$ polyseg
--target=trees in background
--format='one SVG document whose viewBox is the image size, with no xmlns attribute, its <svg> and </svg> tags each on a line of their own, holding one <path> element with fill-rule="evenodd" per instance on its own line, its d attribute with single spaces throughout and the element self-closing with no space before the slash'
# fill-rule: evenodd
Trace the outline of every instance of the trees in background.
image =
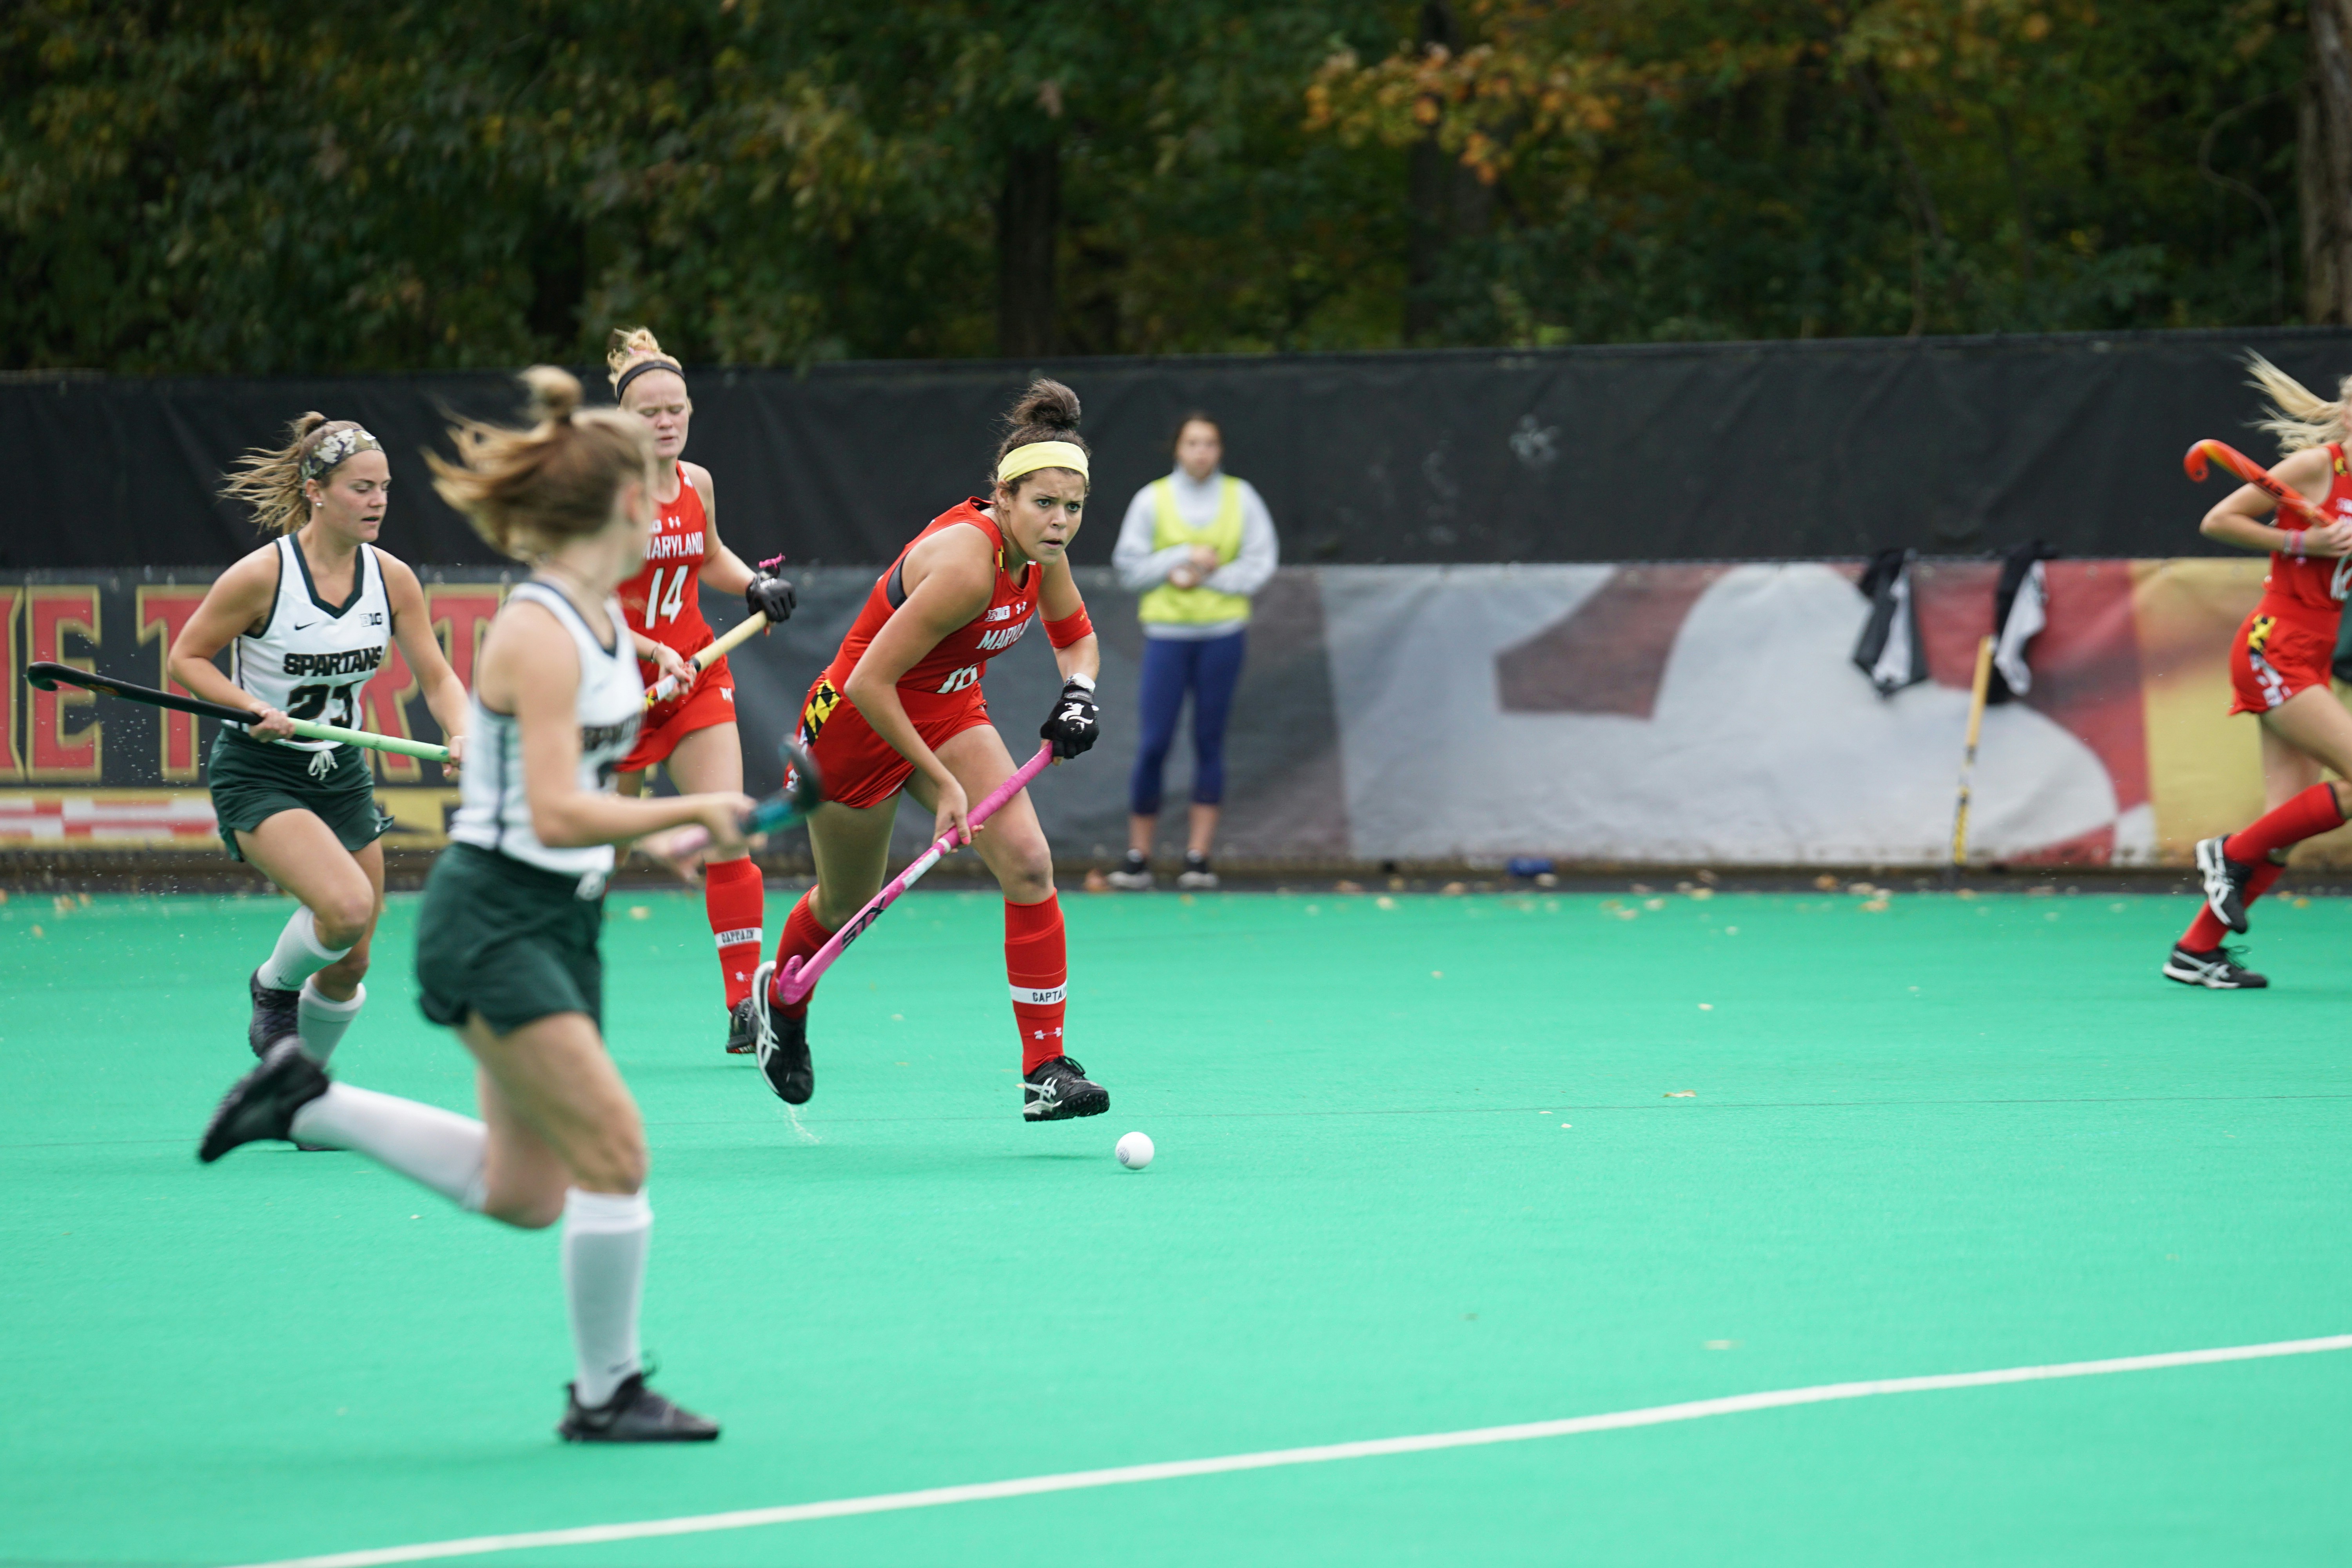
<svg viewBox="0 0 2352 1568">
<path fill-rule="evenodd" d="M 587 357 L 611 322 L 646 321 L 697 361 L 1272 350 L 2129 327 L 2347 319 L 2352 269 L 2352 0 L 1979 0 L 1315 3 L 910 0 L 884 7 L 831 0 L 523 0 L 500 7 L 24 0 L 0 13 L 0 365 L 247 372 L 456 367 Z"/>
</svg>

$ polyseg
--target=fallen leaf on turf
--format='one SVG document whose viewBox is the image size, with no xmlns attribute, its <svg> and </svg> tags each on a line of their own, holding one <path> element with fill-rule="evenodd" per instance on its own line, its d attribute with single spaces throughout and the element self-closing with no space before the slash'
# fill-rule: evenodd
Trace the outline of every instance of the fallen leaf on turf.
<svg viewBox="0 0 2352 1568">
<path fill-rule="evenodd" d="M 1886 911 L 1890 906 L 1888 899 L 1883 894 L 1869 900 L 1859 907 L 1865 912 L 1876 913 Z"/>
<path fill-rule="evenodd" d="M 1722 1351 L 1735 1348 L 1741 1342 L 1735 1340 L 1711 1340 L 1705 1342 L 1704 1348 L 1715 1351 Z"/>
<path fill-rule="evenodd" d="M 1714 889 L 1705 886 L 1699 886 L 1692 889 L 1689 895 L 1693 900 L 1703 900 L 1710 899 L 1714 896 Z"/>
<path fill-rule="evenodd" d="M 1351 880 L 1342 879 L 1335 884 L 1335 891 L 1343 894 L 1360 894 L 1364 889 L 1360 884 Z"/>
<path fill-rule="evenodd" d="M 1713 1010 L 1713 1005 L 1709 1004 L 1697 1004 L 1698 1010 L 1706 1011 L 1709 1011 Z"/>
<path fill-rule="evenodd" d="M 1442 979 L 1444 975 L 1442 971 L 1433 970 L 1430 976 L 1433 979 Z"/>
<path fill-rule="evenodd" d="M 1397 906 L 1393 899 L 1386 895 L 1381 895 L 1376 898 L 1376 908 L 1381 910 L 1394 910 Z"/>
<path fill-rule="evenodd" d="M 629 917 L 634 920 L 642 921 L 648 919 L 652 913 L 648 906 L 630 906 L 628 910 Z"/>
<path fill-rule="evenodd" d="M 1696 1098 L 1696 1091 L 1668 1091 L 1662 1097 L 1668 1098 Z"/>
<path fill-rule="evenodd" d="M 1829 874 L 1822 874 L 1816 878 L 1813 884 L 1817 890 L 1825 891 L 1835 891 L 1839 884 L 1836 878 Z"/>
<path fill-rule="evenodd" d="M 1466 886 L 1460 881 L 1446 883 L 1441 889 L 1442 896 L 1461 896 L 1467 892 Z"/>
</svg>

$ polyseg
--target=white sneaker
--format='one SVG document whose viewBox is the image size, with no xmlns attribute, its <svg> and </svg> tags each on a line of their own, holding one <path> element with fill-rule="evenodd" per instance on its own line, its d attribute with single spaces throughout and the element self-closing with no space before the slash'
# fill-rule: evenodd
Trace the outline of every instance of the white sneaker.
<svg viewBox="0 0 2352 1568">
<path fill-rule="evenodd" d="M 1154 877 L 1150 870 L 1131 871 L 1121 869 L 1108 873 L 1106 879 L 1111 887 L 1124 890 L 1144 891 L 1152 890 L 1155 886 Z"/>
<path fill-rule="evenodd" d="M 1214 890 L 1220 887 L 1219 878 L 1214 871 L 1206 869 L 1188 869 L 1180 874 L 1177 879 L 1178 889 L 1184 890 Z"/>
</svg>

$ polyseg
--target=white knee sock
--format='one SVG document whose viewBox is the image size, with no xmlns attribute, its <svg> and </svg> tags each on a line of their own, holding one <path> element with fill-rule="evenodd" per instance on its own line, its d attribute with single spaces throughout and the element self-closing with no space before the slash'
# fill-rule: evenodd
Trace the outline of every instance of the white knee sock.
<svg viewBox="0 0 2352 1568">
<path fill-rule="evenodd" d="M 265 987 L 284 990 L 298 989 L 309 976 L 348 953 L 351 948 L 329 949 L 318 941 L 314 918 L 308 906 L 299 907 L 281 932 L 270 957 L 259 967 L 258 979 Z"/>
<path fill-rule="evenodd" d="M 592 1193 L 574 1187 L 566 1194 L 562 1263 L 577 1359 L 576 1399 L 583 1407 L 607 1404 L 622 1380 L 639 1370 L 638 1310 L 653 1217 L 644 1192 L 625 1195 Z"/>
<path fill-rule="evenodd" d="M 486 1131 L 483 1122 L 433 1106 L 338 1083 L 294 1113 L 291 1131 L 299 1141 L 359 1152 L 455 1201 L 468 1210 L 478 1212 L 482 1206 Z"/>
<path fill-rule="evenodd" d="M 362 984 L 349 1000 L 336 1003 L 320 994 L 314 977 L 302 983 L 298 1006 L 299 1031 L 306 1052 L 322 1066 L 327 1064 L 338 1045 L 365 1003 L 366 994 Z"/>
</svg>

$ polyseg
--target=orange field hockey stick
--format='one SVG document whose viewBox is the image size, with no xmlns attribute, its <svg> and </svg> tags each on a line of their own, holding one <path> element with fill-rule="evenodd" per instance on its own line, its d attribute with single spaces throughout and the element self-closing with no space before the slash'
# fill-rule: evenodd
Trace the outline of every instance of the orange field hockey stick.
<svg viewBox="0 0 2352 1568">
<path fill-rule="evenodd" d="M 2219 463 L 2241 479 L 2276 500 L 2283 510 L 2291 510 L 2309 527 L 2326 526 L 2328 521 L 2305 496 L 2284 485 L 2254 460 L 2221 441 L 2209 438 L 2196 441 L 2184 457 L 2184 469 L 2191 481 L 2201 482 L 2207 476 L 2209 460 Z"/>
</svg>

